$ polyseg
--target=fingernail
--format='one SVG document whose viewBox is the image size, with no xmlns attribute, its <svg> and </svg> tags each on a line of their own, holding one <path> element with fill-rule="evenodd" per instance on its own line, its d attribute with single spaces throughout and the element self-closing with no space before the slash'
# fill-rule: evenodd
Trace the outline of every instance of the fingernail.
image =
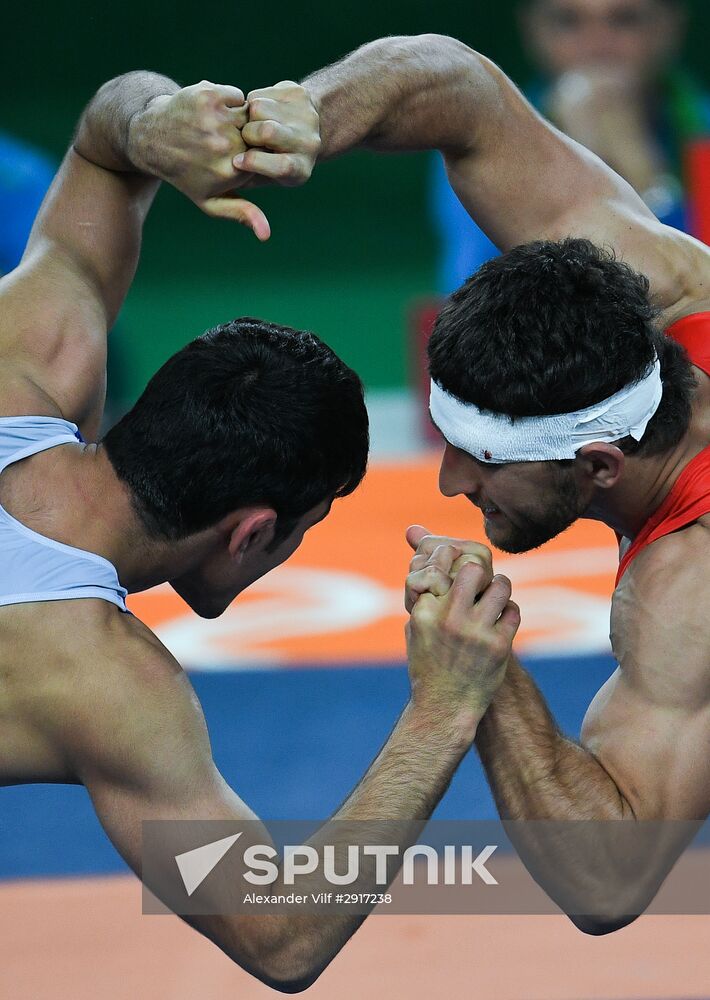
<svg viewBox="0 0 710 1000">
<path fill-rule="evenodd" d="M 233 159 L 233 165 L 238 168 L 241 168 L 244 162 L 245 156 L 244 152 L 236 155 Z"/>
</svg>

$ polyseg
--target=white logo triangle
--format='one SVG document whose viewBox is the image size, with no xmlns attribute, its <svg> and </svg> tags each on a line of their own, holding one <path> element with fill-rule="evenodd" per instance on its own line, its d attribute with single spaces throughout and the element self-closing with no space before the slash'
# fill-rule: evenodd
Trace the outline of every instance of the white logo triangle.
<svg viewBox="0 0 710 1000">
<path fill-rule="evenodd" d="M 226 854 L 241 835 L 241 832 L 175 856 L 175 859 L 188 895 L 192 895 Z"/>
</svg>

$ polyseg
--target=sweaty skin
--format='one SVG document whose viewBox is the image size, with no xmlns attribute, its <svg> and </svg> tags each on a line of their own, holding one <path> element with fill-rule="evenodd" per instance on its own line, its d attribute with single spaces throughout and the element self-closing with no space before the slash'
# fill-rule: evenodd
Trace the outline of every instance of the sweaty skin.
<svg viewBox="0 0 710 1000">
<path fill-rule="evenodd" d="M 236 165 L 279 184 L 305 182 L 316 163 L 358 147 L 387 151 L 437 149 L 443 154 L 451 184 L 469 213 L 503 251 L 530 241 L 583 237 L 607 247 L 649 279 L 662 330 L 684 316 L 710 309 L 710 251 L 696 240 L 660 224 L 630 186 L 594 155 L 541 119 L 496 65 L 453 38 L 428 35 L 380 39 L 296 85 L 249 93 L 250 120 L 241 133 L 250 150 L 237 156 Z M 704 518 L 652 544 L 634 560 L 613 596 L 610 635 L 619 667 L 588 708 L 579 743 L 563 737 L 529 676 L 515 659 L 478 730 L 476 744 L 504 819 L 702 820 L 710 813 L 710 623 L 705 590 L 710 569 L 710 518 Z M 642 865 L 629 867 L 574 844 L 549 863 L 543 843 L 519 836 L 518 848 L 536 878 L 585 932 L 603 933 L 623 925 L 644 910 L 687 839 L 681 827 L 671 846 L 645 842 Z M 599 480 L 599 505 L 587 513 L 631 538 L 662 501 L 686 464 L 710 442 L 710 378 L 696 367 L 697 387 L 690 430 L 674 452 L 651 459 L 628 458 L 624 478 L 606 494 Z M 434 593 L 445 594 L 462 556 L 486 557 L 486 548 L 470 541 L 435 538 L 421 528 L 409 530 L 409 542 L 417 552 L 411 571 L 436 578 Z M 448 445 L 442 466 L 442 491 L 486 498 L 492 476 L 508 476 L 506 467 L 494 471 Z M 408 589 L 408 607 L 429 589 L 418 576 Z M 592 444 L 577 461 L 590 464 L 601 449 Z M 618 449 L 604 445 L 606 462 L 620 463 Z M 542 471 L 530 469 L 530 486 Z M 444 559 L 441 545 L 453 548 Z M 428 563 L 438 551 L 436 567 Z"/>
</svg>

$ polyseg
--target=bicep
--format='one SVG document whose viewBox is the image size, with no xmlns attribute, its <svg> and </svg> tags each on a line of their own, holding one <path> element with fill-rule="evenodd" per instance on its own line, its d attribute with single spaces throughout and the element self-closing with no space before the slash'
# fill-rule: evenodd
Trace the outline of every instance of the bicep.
<svg viewBox="0 0 710 1000">
<path fill-rule="evenodd" d="M 63 416 L 79 424 L 96 420 L 96 407 L 103 394 L 107 330 L 114 321 L 136 271 L 143 220 L 156 189 L 156 183 L 139 177 L 111 172 L 88 162 L 70 149 L 41 207 L 19 267 L 0 282 L 0 349 L 4 370 L 27 377 L 55 401 Z"/>
<path fill-rule="evenodd" d="M 710 627 L 708 623 L 701 560 L 707 545 L 706 530 L 697 524 L 653 543 L 635 559 L 615 596 L 612 619 L 612 642 L 620 666 L 591 704 L 582 731 L 582 741 L 612 777 L 639 819 L 704 819 L 710 812 Z"/>
<path fill-rule="evenodd" d="M 224 780 L 213 761 L 208 733 L 202 710 L 186 677 L 180 673 L 162 681 L 154 688 L 147 688 L 122 706 L 106 703 L 105 708 L 92 704 L 92 723 L 83 727 L 81 738 L 75 738 L 71 751 L 76 772 L 89 793 L 99 818 L 111 841 L 134 871 L 141 873 L 141 825 L 146 820 L 254 821 L 257 817 Z M 117 716 L 124 721 L 110 725 Z"/>
<path fill-rule="evenodd" d="M 114 847 L 152 893 L 170 908 L 171 900 L 183 900 L 175 855 L 237 832 L 243 835 L 243 845 L 248 841 L 270 844 L 270 836 L 253 812 L 226 782 L 213 762 L 205 719 L 189 682 L 181 671 L 172 671 L 172 676 L 149 680 L 140 690 L 92 703 L 90 717 L 81 728 L 81 735 L 73 737 L 70 753 L 74 770 L 87 789 L 98 818 Z M 258 975 L 261 928 L 246 916 L 191 916 L 184 919 L 248 971 Z M 220 879 L 205 886 L 208 892 L 215 891 L 213 914 L 223 913 L 224 895 L 241 872 L 239 854 L 232 855 L 220 866 Z M 148 835 L 143 825 L 148 821 L 158 821 Z M 181 915 L 179 902 L 171 906 Z"/>
<path fill-rule="evenodd" d="M 582 729 L 581 743 L 598 761 L 614 782 L 638 820 L 677 819 L 704 819 L 710 812 L 710 756 L 707 751 L 710 740 L 710 704 L 701 704 L 695 709 L 658 704 L 633 688 L 620 668 L 599 693 L 587 712 Z"/>
<path fill-rule="evenodd" d="M 469 213 L 502 251 L 530 241 L 580 237 L 611 248 L 636 270 L 650 277 L 653 298 L 662 309 L 676 307 L 685 300 L 707 298 L 707 280 L 710 276 L 710 256 L 706 248 L 690 238 L 660 224 L 633 188 L 595 155 L 559 131 L 539 115 L 501 71 L 486 61 L 492 81 L 496 84 L 481 113 L 485 119 L 478 129 L 473 144 L 444 152 L 450 182 Z"/>
</svg>

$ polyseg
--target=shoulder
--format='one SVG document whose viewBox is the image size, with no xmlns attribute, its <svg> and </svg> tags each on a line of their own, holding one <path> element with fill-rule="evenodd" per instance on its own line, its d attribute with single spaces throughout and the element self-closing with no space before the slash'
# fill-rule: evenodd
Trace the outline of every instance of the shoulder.
<svg viewBox="0 0 710 1000">
<path fill-rule="evenodd" d="M 624 575 L 612 601 L 611 637 L 614 653 L 628 679 L 640 680 L 660 689 L 671 683 L 678 697 L 683 698 L 687 695 L 694 701 L 701 692 L 710 693 L 710 616 L 707 609 L 707 579 L 710 572 L 710 518 L 706 517 L 651 544 L 638 555 Z"/>
<path fill-rule="evenodd" d="M 658 611 L 672 609 L 683 617 L 693 613 L 693 609 L 701 607 L 706 598 L 706 582 L 710 568 L 710 517 L 706 516 L 685 527 L 660 538 L 641 550 L 627 569 L 614 593 L 612 604 L 613 614 L 629 625 L 636 619 L 649 614 L 652 608 Z"/>
<path fill-rule="evenodd" d="M 80 775 L 87 761 L 119 762 L 127 756 L 139 757 L 147 766 L 157 740 L 178 752 L 187 741 L 204 748 L 207 744 L 205 723 L 194 689 L 180 665 L 149 628 L 137 619 L 102 600 L 58 601 L 42 607 L 42 615 L 36 614 L 38 605 L 24 606 L 36 612 L 22 624 L 18 616 L 12 616 L 16 627 L 28 641 L 27 661 L 35 676 L 31 721 L 54 740 L 56 747 Z M 27 636 L 30 621 L 35 625 L 31 636 Z"/>
<path fill-rule="evenodd" d="M 624 596 L 663 597 L 673 588 L 693 588 L 694 584 L 701 585 L 706 578 L 710 565 L 710 517 L 704 516 L 696 521 L 651 543 L 638 554 L 622 579 L 614 597 Z"/>
</svg>

